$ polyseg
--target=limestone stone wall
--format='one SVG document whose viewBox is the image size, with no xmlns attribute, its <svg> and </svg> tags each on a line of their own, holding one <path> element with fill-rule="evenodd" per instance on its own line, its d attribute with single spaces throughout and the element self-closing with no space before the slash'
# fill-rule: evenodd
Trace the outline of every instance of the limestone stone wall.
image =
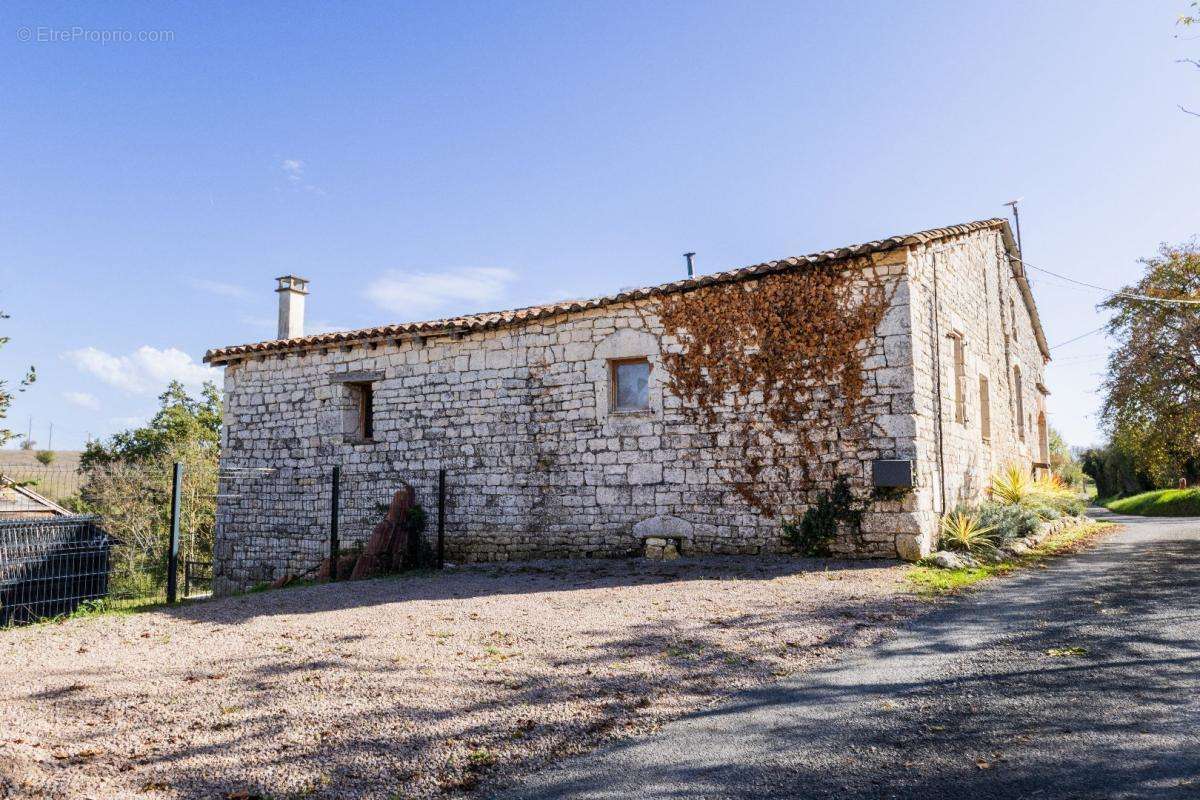
<svg viewBox="0 0 1200 800">
<path fill-rule="evenodd" d="M 914 248 L 909 257 L 915 373 L 916 439 L 918 446 L 919 487 L 916 498 L 921 528 L 921 553 L 936 543 L 939 514 L 956 506 L 981 500 L 991 472 L 1011 463 L 1028 470 L 1039 457 L 1039 415 L 1044 420 L 1045 398 L 1038 386 L 1043 385 L 1045 362 L 1036 342 L 1032 318 L 1019 292 L 999 231 L 983 231 Z M 955 337 L 960 340 L 964 355 L 963 418 L 956 416 Z M 981 377 L 987 380 L 990 414 L 990 436 L 984 437 Z M 1017 379 L 1019 371 L 1024 422 L 1023 436 L 1017 421 Z M 939 457 L 945 464 L 945 487 L 939 483 Z"/>
<path fill-rule="evenodd" d="M 328 473 L 333 464 L 345 465 L 342 494 L 354 511 L 343 529 L 343 540 L 358 541 L 368 534 L 374 511 L 401 479 L 412 481 L 432 527 L 436 524 L 435 476 L 439 468 L 448 471 L 449 505 L 446 523 L 449 560 L 468 561 L 633 554 L 642 548 L 633 526 L 656 515 L 678 518 L 691 527 L 685 550 L 718 553 L 754 553 L 784 550 L 779 521 L 754 513 L 729 485 L 744 455 L 721 425 L 734 411 L 719 408 L 716 426 L 700 428 L 682 411 L 680 399 L 664 389 L 662 353 L 679 345 L 663 334 L 651 300 L 627 303 L 461 336 L 402 342 L 389 341 L 244 359 L 226 366 L 223 469 L 240 487 L 224 486 L 218 508 L 215 591 L 225 593 L 311 567 L 319 559 L 327 531 Z M 878 458 L 920 458 L 914 388 L 912 319 L 905 250 L 875 256 L 875 269 L 894 290 L 892 304 L 868 347 L 866 397 L 872 423 L 846 427 L 830 420 L 814 421 L 832 444 L 820 467 L 825 475 L 846 474 L 860 496 L 868 492 L 871 462 Z M 843 553 L 893 557 L 921 531 L 917 496 L 873 504 L 864 517 L 861 536 L 838 542 Z M 609 408 L 610 360 L 644 356 L 650 360 L 649 412 L 616 413 Z M 371 382 L 374 400 L 374 441 L 356 438 L 355 382 Z M 258 467 L 280 470 L 268 478 L 258 477 Z"/>
</svg>

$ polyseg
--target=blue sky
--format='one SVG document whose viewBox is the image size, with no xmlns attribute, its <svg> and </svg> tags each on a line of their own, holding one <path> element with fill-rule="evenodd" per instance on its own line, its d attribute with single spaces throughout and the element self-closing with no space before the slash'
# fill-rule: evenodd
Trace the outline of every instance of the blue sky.
<svg viewBox="0 0 1200 800">
<path fill-rule="evenodd" d="M 206 348 L 273 337 L 276 275 L 293 272 L 312 279 L 308 327 L 350 327 L 514 306 L 671 280 L 682 275 L 681 252 L 694 249 L 702 272 L 1005 213 L 1002 202 L 1021 196 L 1026 260 L 1107 287 L 1133 280 L 1139 258 L 1197 233 L 1197 119 L 1179 111 L 1178 103 L 1200 106 L 1200 71 L 1176 62 L 1200 49 L 1174 22 L 1185 2 L 759 3 L 90 4 L 5 3 L 0 20 L 0 307 L 10 313 L 0 365 L 7 377 L 35 362 L 41 380 L 15 402 L 9 420 L 44 445 L 52 422 L 55 447 L 75 446 L 148 417 L 167 378 L 202 381 Z M 1049 371 L 1052 422 L 1076 445 L 1099 440 L 1096 393 L 1107 343 L 1098 334 L 1058 349 Z M 1099 327 L 1098 294 L 1034 273 L 1035 290 L 1051 345 Z M 132 41 L 84 41 L 102 31 L 128 31 Z"/>
</svg>

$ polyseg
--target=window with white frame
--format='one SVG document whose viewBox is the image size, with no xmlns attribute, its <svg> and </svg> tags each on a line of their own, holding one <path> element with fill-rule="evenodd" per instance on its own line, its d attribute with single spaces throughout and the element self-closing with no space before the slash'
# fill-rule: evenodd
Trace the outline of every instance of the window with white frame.
<svg viewBox="0 0 1200 800">
<path fill-rule="evenodd" d="M 649 385 L 650 364 L 646 357 L 617 359 L 610 361 L 610 409 L 615 412 L 636 412 L 650 410 Z"/>
</svg>

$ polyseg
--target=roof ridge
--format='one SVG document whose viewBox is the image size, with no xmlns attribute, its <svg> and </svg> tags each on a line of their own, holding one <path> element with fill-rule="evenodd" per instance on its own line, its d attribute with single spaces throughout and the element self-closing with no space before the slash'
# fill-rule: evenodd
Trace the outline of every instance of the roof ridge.
<svg viewBox="0 0 1200 800">
<path fill-rule="evenodd" d="M 352 341 L 381 339 L 404 334 L 417 336 L 426 333 L 484 330 L 560 314 L 593 309 L 616 303 L 673 293 L 715 284 L 749 279 L 807 264 L 823 263 L 910 246 L 1006 225 L 1007 221 L 1001 218 L 991 218 L 898 235 L 813 253 L 770 261 L 586 299 L 567 300 L 513 309 L 465 314 L 433 320 L 398 323 L 284 339 L 279 339 L 212 349 L 203 356 L 206 363 L 221 363 L 243 355 L 310 349 Z"/>
</svg>

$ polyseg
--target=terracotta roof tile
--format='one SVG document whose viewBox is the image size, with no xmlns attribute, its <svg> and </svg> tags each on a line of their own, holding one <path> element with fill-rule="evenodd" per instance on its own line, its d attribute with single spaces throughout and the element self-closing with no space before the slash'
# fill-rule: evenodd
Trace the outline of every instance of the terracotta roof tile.
<svg viewBox="0 0 1200 800">
<path fill-rule="evenodd" d="M 570 300 L 518 309 L 472 314 L 433 320 L 385 325 L 347 331 L 333 332 L 281 340 L 273 340 L 208 350 L 204 362 L 218 364 L 242 357 L 315 349 L 352 343 L 428 334 L 463 333 L 491 329 L 567 313 L 599 308 L 607 305 L 679 292 L 710 285 L 745 280 L 802 266 L 828 262 L 930 242 L 986 229 L 1007 228 L 1006 220 L 994 218 L 888 238 L 807 255 L 767 262 L 728 271 L 699 276 L 650 287 L 634 289 L 592 299 Z"/>
</svg>

